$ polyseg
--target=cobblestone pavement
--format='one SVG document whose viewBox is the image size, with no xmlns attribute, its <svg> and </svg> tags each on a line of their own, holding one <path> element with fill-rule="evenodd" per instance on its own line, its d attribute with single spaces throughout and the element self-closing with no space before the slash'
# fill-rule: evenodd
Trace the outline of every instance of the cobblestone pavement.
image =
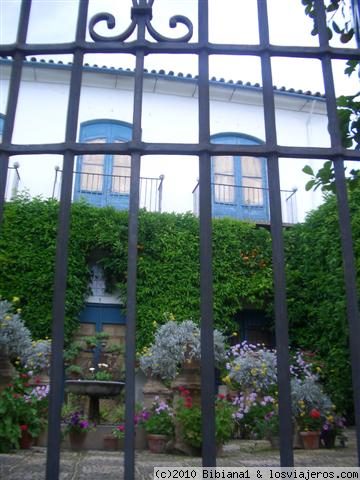
<svg viewBox="0 0 360 480">
<path fill-rule="evenodd" d="M 114 480 L 123 478 L 123 452 L 89 451 L 77 453 L 64 449 L 61 453 L 61 480 Z M 267 441 L 233 441 L 226 445 L 223 452 L 217 462 L 218 466 L 230 467 L 279 466 L 279 452 L 269 448 Z M 12 454 L 0 454 L 0 480 L 43 480 L 45 476 L 45 448 L 34 447 L 30 450 L 22 450 Z M 295 450 L 295 466 L 324 466 L 357 467 L 357 459 L 355 435 L 352 430 L 348 434 L 349 439 L 346 448 L 307 450 Z M 148 480 L 153 478 L 153 466 L 201 466 L 201 459 L 177 455 L 171 455 L 153 454 L 147 451 L 136 451 L 135 480 Z"/>
</svg>

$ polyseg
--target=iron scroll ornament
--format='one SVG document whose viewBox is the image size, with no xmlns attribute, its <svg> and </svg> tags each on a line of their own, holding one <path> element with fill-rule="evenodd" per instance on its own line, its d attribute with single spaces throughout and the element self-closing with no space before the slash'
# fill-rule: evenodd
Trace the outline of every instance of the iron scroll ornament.
<svg viewBox="0 0 360 480">
<path fill-rule="evenodd" d="M 125 31 L 116 36 L 108 37 L 99 34 L 95 32 L 95 26 L 101 22 L 106 21 L 108 29 L 113 29 L 116 24 L 116 19 L 112 14 L 103 12 L 95 15 L 90 19 L 89 26 L 89 32 L 91 37 L 94 41 L 105 42 L 122 42 L 129 38 L 136 28 L 139 18 L 145 17 L 145 24 L 148 32 L 153 39 L 159 42 L 187 42 L 193 37 L 193 25 L 189 18 L 182 15 L 175 15 L 169 19 L 169 24 L 170 28 L 176 28 L 178 24 L 183 24 L 187 29 L 187 33 L 181 37 L 177 38 L 166 37 L 155 30 L 151 23 L 152 17 L 152 6 L 155 0 L 133 0 L 133 6 L 131 10 L 131 23 Z"/>
</svg>

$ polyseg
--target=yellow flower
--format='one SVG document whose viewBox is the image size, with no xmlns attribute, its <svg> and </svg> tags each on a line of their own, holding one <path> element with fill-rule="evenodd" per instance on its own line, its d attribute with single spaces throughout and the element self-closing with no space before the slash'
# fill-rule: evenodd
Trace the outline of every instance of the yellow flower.
<svg viewBox="0 0 360 480">
<path fill-rule="evenodd" d="M 236 365 L 234 368 L 235 371 L 239 371 L 240 369 L 240 365 Z"/>
<path fill-rule="evenodd" d="M 10 315 L 5 315 L 4 318 L 4 320 L 8 321 L 12 319 L 12 316 Z"/>
<path fill-rule="evenodd" d="M 157 327 L 157 322 L 155 321 L 152 322 L 153 327 Z"/>
<path fill-rule="evenodd" d="M 20 298 L 15 296 L 12 298 L 12 303 L 16 303 L 20 301 Z"/>
<path fill-rule="evenodd" d="M 222 381 L 225 383 L 231 383 L 231 380 L 229 375 L 228 375 L 224 377 L 223 376 Z"/>
<path fill-rule="evenodd" d="M 20 309 L 19 307 L 16 311 L 16 313 L 20 314 L 22 311 L 21 307 Z"/>
<path fill-rule="evenodd" d="M 257 370 L 258 369 L 255 368 L 251 369 L 251 373 L 252 375 L 256 375 L 257 374 Z"/>
<path fill-rule="evenodd" d="M 317 366 L 316 368 L 316 372 L 319 372 L 317 373 L 321 372 L 322 368 L 321 370 L 321 367 Z"/>
<path fill-rule="evenodd" d="M 232 335 L 233 337 L 234 335 L 234 337 L 238 335 L 238 333 L 237 332 L 233 332 Z"/>
</svg>

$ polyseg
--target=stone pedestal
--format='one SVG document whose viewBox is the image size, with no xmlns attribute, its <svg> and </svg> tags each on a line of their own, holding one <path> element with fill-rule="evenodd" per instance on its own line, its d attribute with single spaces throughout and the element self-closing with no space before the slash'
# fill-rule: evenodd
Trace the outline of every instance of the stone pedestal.
<svg viewBox="0 0 360 480">
<path fill-rule="evenodd" d="M 163 383 L 159 377 L 149 376 L 143 388 L 143 404 L 146 409 L 150 409 L 154 401 L 155 397 L 159 397 L 159 401 L 164 401 L 167 403 L 172 400 L 172 390 Z"/>
</svg>

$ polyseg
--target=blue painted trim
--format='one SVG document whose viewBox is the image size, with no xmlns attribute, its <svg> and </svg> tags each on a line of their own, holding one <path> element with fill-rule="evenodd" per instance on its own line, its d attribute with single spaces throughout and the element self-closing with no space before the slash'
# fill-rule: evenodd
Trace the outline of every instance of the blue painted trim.
<svg viewBox="0 0 360 480">
<path fill-rule="evenodd" d="M 0 113 L 0 134 L 2 134 L 4 127 L 5 116 L 4 115 Z"/>
<path fill-rule="evenodd" d="M 98 332 L 102 331 L 102 327 L 104 324 L 119 325 L 126 325 L 126 318 L 124 314 L 119 305 L 110 304 L 88 303 L 79 315 L 79 319 L 80 323 L 86 323 L 95 324 L 95 331 Z"/>
<path fill-rule="evenodd" d="M 119 305 L 110 304 L 88 303 L 79 315 L 79 319 L 80 323 L 94 324 L 96 333 L 103 331 L 103 325 L 126 325 L 126 318 Z M 95 365 L 99 362 L 100 350 L 97 348 L 94 353 L 93 360 Z"/>
<path fill-rule="evenodd" d="M 235 187 L 235 198 L 234 202 L 228 203 L 215 202 L 215 186 L 212 190 L 212 215 L 215 217 L 229 217 L 246 220 L 268 222 L 270 217 L 269 210 L 269 201 L 267 192 L 263 190 L 263 205 L 248 205 L 244 203 L 242 197 L 243 189 Z M 251 135 L 233 132 L 223 132 L 211 136 L 211 142 L 216 143 L 244 145 L 264 144 L 263 140 L 257 138 Z M 234 176 L 235 186 L 242 186 L 241 156 L 234 155 Z M 262 171 L 261 173 L 262 183 L 262 188 L 268 189 L 267 168 L 267 163 L 265 158 L 260 158 Z M 212 181 L 214 184 L 214 167 L 212 161 Z"/>
<path fill-rule="evenodd" d="M 98 207 L 105 206 L 112 206 L 120 210 L 126 210 L 129 206 L 129 194 L 119 193 L 111 191 L 112 181 L 111 177 L 113 169 L 113 155 L 106 154 L 104 160 L 104 171 L 103 184 L 102 192 L 81 191 L 81 174 L 76 174 L 75 178 L 74 197 L 74 201 L 81 199 L 85 199 L 90 204 Z M 106 143 L 113 143 L 117 141 L 122 141 L 127 142 L 131 140 L 132 134 L 132 126 L 130 123 L 111 119 L 97 119 L 83 122 L 80 127 L 80 142 L 85 142 L 96 139 L 104 139 Z M 77 172 L 82 172 L 82 156 L 77 158 L 77 164 L 76 168 Z"/>
<path fill-rule="evenodd" d="M 246 144 L 265 144 L 264 141 L 254 136 L 248 134 L 236 132 L 220 132 L 222 133 L 213 134 L 211 137 L 211 143 L 224 143 L 229 144 L 231 143 L 243 145 Z M 221 140 L 225 138 L 230 138 L 232 137 L 236 140 L 230 141 L 216 141 Z"/>
</svg>

